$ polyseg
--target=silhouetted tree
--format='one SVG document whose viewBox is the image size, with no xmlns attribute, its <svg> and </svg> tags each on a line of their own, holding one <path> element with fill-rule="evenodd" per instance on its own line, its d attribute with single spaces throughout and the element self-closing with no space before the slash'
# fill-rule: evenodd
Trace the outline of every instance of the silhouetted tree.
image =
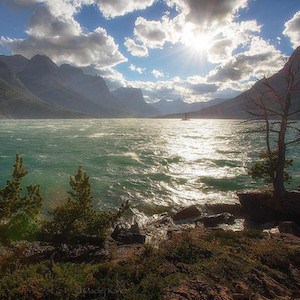
<svg viewBox="0 0 300 300">
<path fill-rule="evenodd" d="M 260 127 L 254 132 L 264 132 L 265 136 L 266 150 L 261 153 L 260 157 L 262 161 L 255 164 L 251 169 L 249 173 L 254 178 L 262 178 L 267 182 L 273 183 L 274 197 L 279 200 L 283 198 L 286 191 L 284 182 L 289 182 L 291 178 L 284 169 L 292 164 L 292 160 L 286 159 L 286 153 L 287 147 L 300 141 L 300 131 L 295 121 L 295 117 L 300 115 L 300 48 L 298 48 L 284 66 L 282 73 L 277 73 L 277 80 L 284 82 L 284 86 L 277 86 L 274 77 L 269 79 L 265 77 L 257 84 L 253 93 L 249 95 L 249 103 L 246 110 L 259 121 Z"/>
</svg>

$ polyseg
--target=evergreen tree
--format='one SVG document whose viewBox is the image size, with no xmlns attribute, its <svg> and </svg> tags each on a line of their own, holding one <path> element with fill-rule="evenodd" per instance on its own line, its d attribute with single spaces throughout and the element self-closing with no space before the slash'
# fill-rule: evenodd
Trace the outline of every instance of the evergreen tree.
<svg viewBox="0 0 300 300">
<path fill-rule="evenodd" d="M 128 207 L 128 202 L 124 203 L 120 209 L 115 213 L 109 211 L 107 212 L 98 211 L 93 208 L 93 202 L 91 194 L 91 188 L 87 174 L 83 171 L 82 167 L 79 167 L 76 175 L 70 177 L 70 185 L 72 190 L 68 192 L 69 196 L 67 202 L 59 206 L 50 212 L 52 219 L 45 226 L 46 232 L 55 238 L 56 237 L 68 242 L 79 240 L 84 236 L 95 236 L 104 240 L 107 234 L 107 231 L 125 211 Z"/>
<path fill-rule="evenodd" d="M 28 174 L 23 164 L 23 160 L 17 153 L 12 176 L 12 180 L 8 180 L 5 187 L 0 190 L 0 233 L 2 237 L 15 239 L 28 238 L 38 229 L 37 217 L 40 212 L 42 201 L 39 185 L 31 185 L 26 187 L 26 193 L 23 193 L 22 186 L 22 180 Z"/>
</svg>

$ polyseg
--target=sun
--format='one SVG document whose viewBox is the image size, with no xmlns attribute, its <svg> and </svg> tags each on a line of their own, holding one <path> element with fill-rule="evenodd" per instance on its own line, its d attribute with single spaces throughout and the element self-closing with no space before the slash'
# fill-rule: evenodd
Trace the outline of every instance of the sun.
<svg viewBox="0 0 300 300">
<path fill-rule="evenodd" d="M 205 31 L 193 30 L 192 28 L 186 27 L 184 31 L 183 32 L 182 40 L 183 44 L 187 47 L 193 52 L 199 53 L 203 53 L 207 51 L 209 48 L 212 41 L 210 35 L 204 32 Z"/>
</svg>

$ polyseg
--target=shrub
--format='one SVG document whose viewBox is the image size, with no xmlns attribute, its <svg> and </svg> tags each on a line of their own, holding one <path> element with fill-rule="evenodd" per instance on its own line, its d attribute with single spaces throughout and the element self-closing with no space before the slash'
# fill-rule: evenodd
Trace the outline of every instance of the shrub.
<svg viewBox="0 0 300 300">
<path fill-rule="evenodd" d="M 76 175 L 70 177 L 70 185 L 72 190 L 68 192 L 69 196 L 67 202 L 54 209 L 50 214 L 53 219 L 45 224 L 45 232 L 49 235 L 68 242 L 83 240 L 84 236 L 95 236 L 103 240 L 105 239 L 108 230 L 124 212 L 129 207 L 128 202 L 124 203 L 117 212 L 107 211 L 109 212 L 96 211 L 93 207 L 91 192 L 91 186 L 89 182 L 89 178 L 83 168 L 79 167 Z"/>
<path fill-rule="evenodd" d="M 250 169 L 247 173 L 255 180 L 256 180 L 262 179 L 266 185 L 274 182 L 278 165 L 278 155 L 277 151 L 272 151 L 270 155 L 265 151 L 264 151 L 259 154 L 260 161 L 255 163 Z M 283 179 L 285 183 L 290 183 L 292 179 L 288 172 L 284 171 L 283 175 Z M 291 167 L 294 161 L 290 159 L 286 159 L 284 165 L 285 168 Z"/>
</svg>

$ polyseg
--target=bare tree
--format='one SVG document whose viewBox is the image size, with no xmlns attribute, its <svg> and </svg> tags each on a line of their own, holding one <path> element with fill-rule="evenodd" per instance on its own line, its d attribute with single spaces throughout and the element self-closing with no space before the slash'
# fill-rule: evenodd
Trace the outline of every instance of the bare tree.
<svg viewBox="0 0 300 300">
<path fill-rule="evenodd" d="M 300 47 L 298 47 L 291 57 L 285 64 L 284 68 L 277 75 L 270 78 L 265 77 L 257 83 L 252 91 L 248 96 L 249 100 L 246 111 L 260 123 L 260 127 L 257 128 L 256 132 L 265 132 L 266 151 L 261 156 L 265 163 L 257 164 L 251 169 L 250 174 L 262 178 L 273 183 L 274 197 L 279 200 L 283 198 L 286 192 L 284 182 L 289 180 L 290 178 L 285 169 L 292 161 L 286 159 L 286 149 L 293 144 L 300 142 L 300 130 L 295 119 L 299 118 L 300 112 Z M 256 172 L 261 172 L 261 176 Z"/>
</svg>

